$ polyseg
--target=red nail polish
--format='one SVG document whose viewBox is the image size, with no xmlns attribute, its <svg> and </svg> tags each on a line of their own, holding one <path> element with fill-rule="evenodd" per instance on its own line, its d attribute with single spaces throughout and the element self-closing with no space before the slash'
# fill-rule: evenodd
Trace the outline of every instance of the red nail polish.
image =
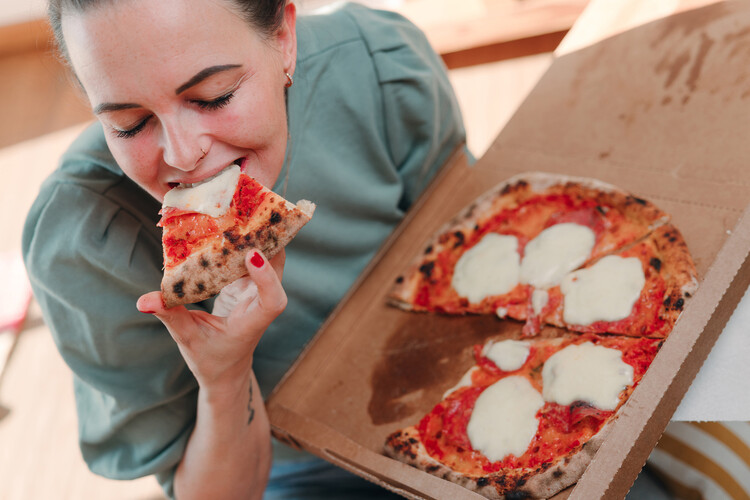
<svg viewBox="0 0 750 500">
<path fill-rule="evenodd" d="M 262 267 L 264 265 L 264 261 L 262 257 L 258 252 L 254 252 L 254 253 L 250 260 L 252 265 L 258 268 Z"/>
<path fill-rule="evenodd" d="M 155 311 L 147 310 L 142 310 L 144 311 L 139 311 L 145 314 L 155 314 Z"/>
</svg>

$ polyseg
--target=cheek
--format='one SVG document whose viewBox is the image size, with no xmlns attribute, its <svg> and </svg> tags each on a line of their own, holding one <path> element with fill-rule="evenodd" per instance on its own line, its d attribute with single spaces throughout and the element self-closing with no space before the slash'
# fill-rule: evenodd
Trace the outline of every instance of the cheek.
<svg viewBox="0 0 750 500">
<path fill-rule="evenodd" d="M 159 166 L 159 149 L 153 145 L 147 137 L 137 137 L 125 140 L 114 138 L 107 138 L 107 143 L 115 160 L 126 175 L 156 197 L 155 187 L 158 182 Z"/>
</svg>

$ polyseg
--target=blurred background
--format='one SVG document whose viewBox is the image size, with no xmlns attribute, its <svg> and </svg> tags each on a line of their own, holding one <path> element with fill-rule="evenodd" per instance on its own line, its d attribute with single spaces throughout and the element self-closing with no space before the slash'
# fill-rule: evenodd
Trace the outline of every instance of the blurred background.
<svg viewBox="0 0 750 500">
<path fill-rule="evenodd" d="M 111 481 L 92 475 L 85 466 L 78 449 L 71 374 L 61 360 L 29 292 L 18 260 L 22 223 L 43 179 L 55 168 L 58 156 L 92 117 L 85 100 L 55 54 L 45 19 L 45 0 L 0 0 L 0 170 L 3 181 L 0 185 L 0 274 L 2 281 L 0 320 L 0 500 L 57 499 L 162 499 L 161 491 L 152 477 L 130 482 Z M 363 2 L 371 6 L 397 10 L 421 27 L 446 63 L 464 115 L 470 148 L 477 158 L 483 155 L 497 134 L 551 62 L 555 48 L 586 5 L 588 0 L 388 0 Z M 302 13 L 331 7 L 330 0 L 301 0 L 296 3 Z"/>
</svg>

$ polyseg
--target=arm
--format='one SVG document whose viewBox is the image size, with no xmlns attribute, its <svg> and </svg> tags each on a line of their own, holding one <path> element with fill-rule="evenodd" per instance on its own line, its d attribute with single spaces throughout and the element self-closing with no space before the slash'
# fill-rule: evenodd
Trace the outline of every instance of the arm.
<svg viewBox="0 0 750 500">
<path fill-rule="evenodd" d="M 144 295 L 138 302 L 139 310 L 152 313 L 165 324 L 198 382 L 199 387 L 196 423 L 174 478 L 175 496 L 181 499 L 198 498 L 261 498 L 268 478 L 271 460 L 270 427 L 260 391 L 252 369 L 253 352 L 265 329 L 283 311 L 287 299 L 279 281 L 284 258 L 282 253 L 271 264 L 264 258 L 251 260 L 254 254 L 252 250 L 245 259 L 250 276 L 242 279 L 244 287 L 257 287 L 257 294 L 251 293 L 239 299 L 225 319 L 200 311 L 190 311 L 182 307 L 164 309 L 159 291 Z"/>
</svg>

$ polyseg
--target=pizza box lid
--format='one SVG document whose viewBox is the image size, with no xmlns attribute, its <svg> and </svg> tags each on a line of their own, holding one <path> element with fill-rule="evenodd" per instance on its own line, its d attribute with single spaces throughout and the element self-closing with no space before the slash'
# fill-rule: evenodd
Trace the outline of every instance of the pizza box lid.
<svg viewBox="0 0 750 500">
<path fill-rule="evenodd" d="M 409 498 L 482 498 L 473 492 L 391 459 L 380 453 L 387 434 L 417 422 L 472 364 L 471 347 L 489 337 L 519 332 L 519 324 L 490 317 L 453 317 L 408 313 L 386 305 L 386 296 L 394 280 L 422 250 L 428 238 L 470 202 L 496 184 L 516 174 L 533 171 L 595 178 L 615 185 L 651 201 L 667 212 L 684 236 L 696 264 L 700 286 L 653 363 L 612 426 L 611 431 L 578 483 L 558 496 L 579 498 L 624 497 L 750 282 L 750 182 L 748 128 L 750 98 L 750 3 L 715 3 L 630 26 L 589 46 L 566 38 L 553 63 L 484 156 L 471 167 L 462 153 L 457 151 L 271 395 L 267 405 L 275 437 L 295 447 L 303 448 Z M 579 22 L 591 22 L 596 16 L 587 10 Z"/>
</svg>

